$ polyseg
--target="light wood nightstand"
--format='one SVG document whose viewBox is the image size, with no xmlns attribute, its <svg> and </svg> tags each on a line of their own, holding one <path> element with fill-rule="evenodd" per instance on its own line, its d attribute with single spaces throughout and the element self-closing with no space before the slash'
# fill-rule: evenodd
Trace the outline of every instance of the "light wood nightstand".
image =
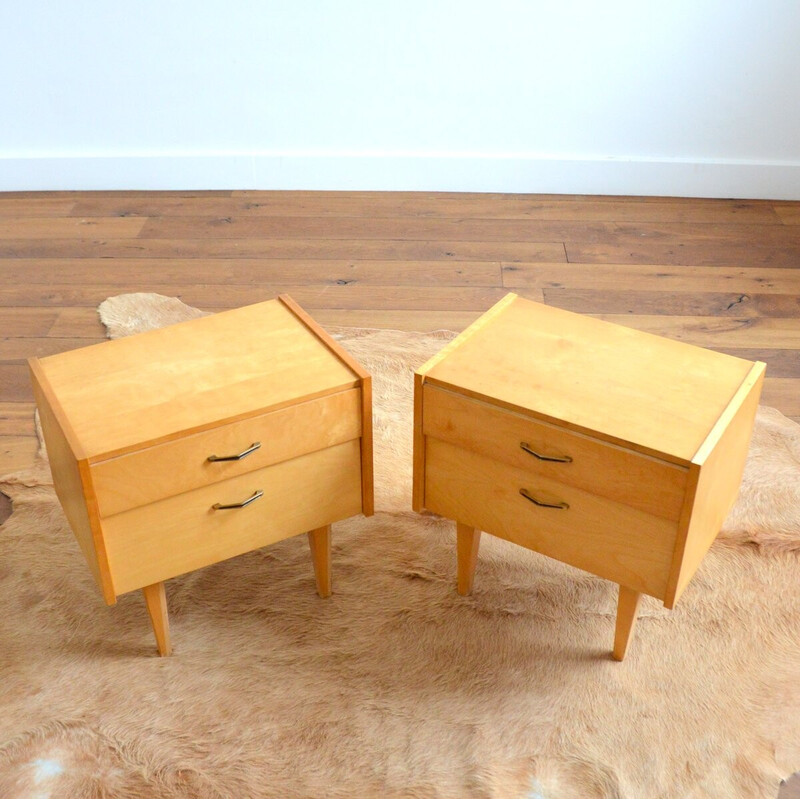
<svg viewBox="0 0 800 800">
<path fill-rule="evenodd" d="M 765 369 L 763 365 L 528 301 L 510 293 L 422 367 L 415 377 L 414 506 L 457 520 L 458 591 L 471 592 L 481 530 L 492 533 L 620 584 L 614 655 L 620 661 L 626 653 L 642 592 L 673 608 L 713 541 L 738 492 Z"/>
<path fill-rule="evenodd" d="M 119 594 L 142 588 L 161 655 L 171 652 L 164 580 L 308 531 L 318 591 L 324 597 L 330 594 L 330 523 L 353 515 L 373 513 L 371 379 L 364 369 L 286 295 L 277 299 L 29 362 L 56 492 L 106 603 L 113 604 Z"/>
</svg>

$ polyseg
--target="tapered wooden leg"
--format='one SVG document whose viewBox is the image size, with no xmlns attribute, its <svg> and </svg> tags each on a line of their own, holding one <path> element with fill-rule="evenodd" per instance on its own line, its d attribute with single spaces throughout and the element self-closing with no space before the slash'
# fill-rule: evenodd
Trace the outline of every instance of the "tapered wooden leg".
<svg viewBox="0 0 800 800">
<path fill-rule="evenodd" d="M 331 596 L 331 526 L 329 525 L 318 529 L 310 531 L 308 535 L 316 581 L 317 591 L 320 597 L 325 598 Z"/>
<path fill-rule="evenodd" d="M 471 594 L 479 548 L 481 532 L 474 528 L 457 522 L 457 589 L 459 594 L 466 595 Z"/>
<path fill-rule="evenodd" d="M 636 624 L 638 610 L 642 594 L 620 584 L 613 655 L 613 659 L 621 662 L 624 658 Z"/>
<path fill-rule="evenodd" d="M 159 582 L 142 589 L 155 636 L 159 654 L 163 656 L 171 655 L 171 648 L 168 613 L 164 582 Z"/>
</svg>

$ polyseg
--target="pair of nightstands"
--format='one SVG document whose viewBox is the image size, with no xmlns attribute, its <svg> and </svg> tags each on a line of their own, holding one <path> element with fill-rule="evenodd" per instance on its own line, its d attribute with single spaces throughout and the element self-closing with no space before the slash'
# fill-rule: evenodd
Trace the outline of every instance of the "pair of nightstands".
<svg viewBox="0 0 800 800">
<path fill-rule="evenodd" d="M 507 295 L 417 372 L 415 388 L 414 505 L 457 520 L 458 591 L 471 591 L 481 529 L 621 584 L 614 656 L 624 657 L 642 592 L 674 605 L 709 547 L 737 493 L 765 366 L 653 336 Z M 373 510 L 371 381 L 368 373 L 288 297 L 29 362 L 57 494 L 107 604 L 128 591 L 142 588 L 161 655 L 170 651 L 164 580 L 307 531 L 320 596 L 330 595 L 330 523 Z"/>
</svg>

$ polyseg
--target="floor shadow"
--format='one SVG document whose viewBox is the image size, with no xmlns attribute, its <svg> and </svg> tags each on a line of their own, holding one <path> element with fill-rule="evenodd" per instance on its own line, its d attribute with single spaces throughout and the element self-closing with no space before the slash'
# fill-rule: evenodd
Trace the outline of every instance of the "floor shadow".
<svg viewBox="0 0 800 800">
<path fill-rule="evenodd" d="M 6 520 L 10 517 L 13 511 L 13 504 L 11 498 L 0 491 L 0 525 L 4 524 Z"/>
<path fill-rule="evenodd" d="M 797 772 L 781 783 L 778 798 L 781 800 L 787 800 L 791 798 L 800 798 L 800 772 Z"/>
</svg>

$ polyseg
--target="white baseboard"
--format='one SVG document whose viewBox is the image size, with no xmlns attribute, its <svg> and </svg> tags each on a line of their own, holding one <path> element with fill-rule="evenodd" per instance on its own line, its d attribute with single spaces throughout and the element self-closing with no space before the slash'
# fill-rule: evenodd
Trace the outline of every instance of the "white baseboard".
<svg viewBox="0 0 800 800">
<path fill-rule="evenodd" d="M 561 158 L 522 154 L 504 155 L 458 154 L 332 153 L 272 152 L 247 154 L 15 157 L 0 157 L 0 191 L 71 190 L 203 190 L 220 189 L 430 191 L 674 196 L 753 199 L 800 200 L 800 162 L 760 162 L 725 160 L 679 160 L 639 158 Z"/>
</svg>

